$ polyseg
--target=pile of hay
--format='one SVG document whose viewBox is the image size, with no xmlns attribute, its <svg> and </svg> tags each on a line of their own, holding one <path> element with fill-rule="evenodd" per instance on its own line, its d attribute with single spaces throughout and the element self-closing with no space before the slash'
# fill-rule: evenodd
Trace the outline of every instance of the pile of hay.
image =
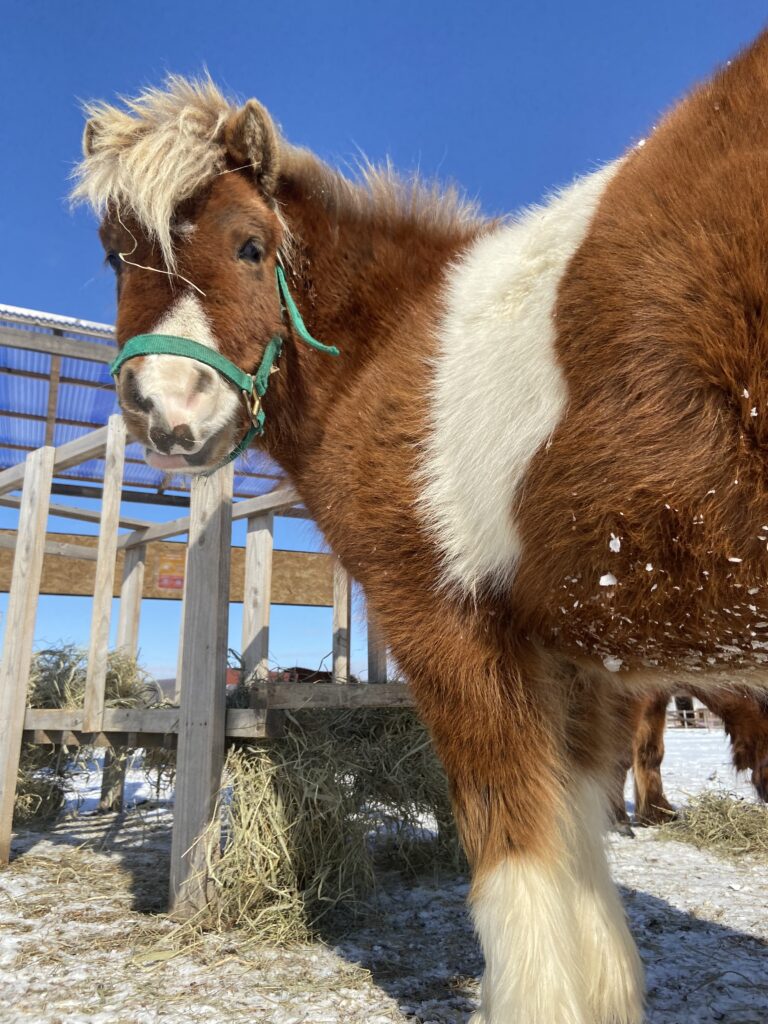
<svg viewBox="0 0 768 1024">
<path fill-rule="evenodd" d="M 66 749 L 24 744 L 21 754 L 14 807 L 14 826 L 21 827 L 46 824 L 55 818 L 63 805 L 74 760 Z M 30 707 L 76 709 L 83 706 L 87 665 L 87 650 L 71 645 L 60 645 L 35 652 L 31 667 L 27 702 Z M 122 650 L 108 654 L 105 701 L 107 707 L 153 707 L 163 705 L 163 693 L 154 679 Z M 91 752 L 79 750 L 79 758 Z"/>
<path fill-rule="evenodd" d="M 32 661 L 28 693 L 28 706 L 35 708 L 52 708 L 75 709 L 83 707 L 87 666 L 87 650 L 71 645 L 61 645 L 36 652 Z M 105 706 L 124 708 L 163 706 L 164 700 L 159 684 L 133 658 L 120 649 L 108 653 L 105 695 Z"/>
<path fill-rule="evenodd" d="M 677 818 L 663 825 L 659 832 L 660 838 L 682 841 L 701 849 L 709 850 L 721 856 L 732 857 L 751 855 L 768 860 L 768 809 L 764 806 L 739 798 L 724 792 L 704 792 L 691 799 L 690 803 L 680 812 Z"/>
<path fill-rule="evenodd" d="M 410 872 L 465 869 L 450 808 L 446 779 L 424 728 L 410 709 L 358 709 L 301 712 L 286 715 L 285 735 L 264 745 L 233 748 L 226 762 L 224 804 L 224 847 L 220 858 L 210 858 L 216 898 L 212 901 L 215 928 L 243 928 L 261 942 L 285 944 L 307 940 L 331 911 L 355 912 L 374 885 L 375 864 Z"/>
</svg>

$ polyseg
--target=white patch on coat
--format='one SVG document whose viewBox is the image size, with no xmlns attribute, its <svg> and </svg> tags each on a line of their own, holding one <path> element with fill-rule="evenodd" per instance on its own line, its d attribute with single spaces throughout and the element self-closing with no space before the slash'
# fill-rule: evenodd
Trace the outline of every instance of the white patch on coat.
<svg viewBox="0 0 768 1024">
<path fill-rule="evenodd" d="M 618 166 L 618 161 L 559 192 L 547 206 L 529 209 L 513 224 L 504 226 L 477 241 L 448 272 L 445 291 L 445 312 L 439 330 L 439 345 L 429 397 L 431 425 L 420 475 L 422 485 L 421 510 L 442 551 L 445 581 L 470 594 L 483 584 L 500 585 L 509 579 L 522 550 L 514 519 L 515 499 L 532 458 L 553 432 L 567 408 L 567 386 L 555 352 L 556 331 L 553 316 L 559 285 L 570 261 L 586 235 L 603 192 Z"/>
<path fill-rule="evenodd" d="M 141 367 L 137 372 L 137 380 L 142 395 L 152 401 L 154 408 L 171 429 L 183 423 L 189 424 L 197 442 L 196 451 L 212 436 L 232 422 L 238 413 L 243 400 L 237 390 L 213 369 L 191 358 L 173 355 L 158 354 L 144 357 Z M 187 291 L 161 318 L 148 333 L 171 335 L 190 339 L 219 352 L 220 347 L 198 297 Z M 201 392 L 198 387 L 201 373 L 207 377 L 208 388 Z M 171 452 L 184 452 L 177 445 Z"/>
<path fill-rule="evenodd" d="M 583 779 L 578 786 L 573 804 L 574 842 L 572 849 L 576 897 L 576 918 L 580 959 L 587 988 L 590 1020 L 614 1022 L 618 1024 L 640 1024 L 644 1018 L 643 1011 L 644 978 L 642 966 L 617 889 L 610 876 L 604 838 L 608 828 L 607 806 L 603 791 L 594 780 Z"/>
<path fill-rule="evenodd" d="M 617 892 L 611 880 L 603 844 L 605 817 L 603 796 L 594 781 L 582 780 L 575 788 L 566 821 L 561 822 L 560 837 L 561 859 L 546 861 L 526 856 L 510 857 L 500 862 L 478 883 L 473 894 L 473 916 L 486 960 L 481 1009 L 470 1019 L 473 1024 L 594 1024 L 598 1021 L 614 1024 L 641 1024 L 643 1019 L 642 970 Z"/>
</svg>

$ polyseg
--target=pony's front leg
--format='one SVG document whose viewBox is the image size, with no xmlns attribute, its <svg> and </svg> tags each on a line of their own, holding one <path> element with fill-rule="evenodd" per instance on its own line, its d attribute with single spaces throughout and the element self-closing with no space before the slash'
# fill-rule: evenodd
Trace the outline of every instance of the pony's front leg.
<svg viewBox="0 0 768 1024">
<path fill-rule="evenodd" d="M 602 844 L 606 817 L 605 799 L 595 771 L 608 763 L 596 765 L 585 721 L 572 728 L 568 710 L 570 686 L 544 673 L 541 660 L 531 655 L 512 661 L 506 657 L 482 668 L 477 660 L 469 677 L 418 678 L 414 689 L 450 779 L 458 823 L 473 870 L 471 909 L 486 961 L 481 1007 L 471 1024 L 638 1024 L 642 1019 L 642 972 L 616 891 L 611 881 Z"/>
</svg>

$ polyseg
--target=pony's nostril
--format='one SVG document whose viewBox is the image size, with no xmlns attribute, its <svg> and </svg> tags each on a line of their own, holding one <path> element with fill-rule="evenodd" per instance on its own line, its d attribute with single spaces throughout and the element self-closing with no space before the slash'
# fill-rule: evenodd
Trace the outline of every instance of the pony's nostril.
<svg viewBox="0 0 768 1024">
<path fill-rule="evenodd" d="M 174 441 L 171 433 L 159 427 L 150 427 L 148 434 L 149 439 L 154 447 L 160 452 L 164 454 L 169 454 Z"/>
<path fill-rule="evenodd" d="M 196 443 L 191 428 L 189 424 L 181 424 L 174 427 L 171 433 L 172 443 L 188 450 L 194 447 Z"/>
<path fill-rule="evenodd" d="M 170 454 L 172 449 L 178 447 L 187 450 L 193 449 L 196 443 L 190 424 L 180 424 L 170 430 L 154 425 L 149 431 L 149 439 L 156 449 L 163 454 Z"/>
</svg>

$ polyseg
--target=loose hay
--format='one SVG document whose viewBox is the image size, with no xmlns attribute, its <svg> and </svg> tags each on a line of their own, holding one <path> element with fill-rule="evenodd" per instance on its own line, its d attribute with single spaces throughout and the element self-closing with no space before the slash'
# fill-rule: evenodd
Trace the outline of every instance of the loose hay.
<svg viewBox="0 0 768 1024">
<path fill-rule="evenodd" d="M 751 855 L 768 860 L 768 810 L 763 806 L 738 798 L 726 793 L 709 791 L 699 794 L 681 811 L 677 819 L 663 825 L 659 832 L 660 838 L 673 839 L 688 843 L 699 849 L 709 850 L 719 855 L 733 858 L 747 855 Z"/>
<path fill-rule="evenodd" d="M 210 858 L 215 893 L 212 924 L 218 929 L 241 928 L 263 943 L 284 945 L 307 940 L 332 911 L 356 912 L 374 886 L 376 862 L 411 873 L 427 868 L 460 870 L 464 866 L 451 813 L 446 780 L 424 728 L 411 710 L 401 709 L 360 709 L 298 712 L 287 716 L 284 736 L 265 745 L 232 749 L 226 764 L 223 798 L 225 843 L 220 859 Z"/>
<path fill-rule="evenodd" d="M 18 827 L 49 822 L 55 818 L 63 805 L 73 761 L 85 758 L 91 751 L 80 748 L 76 758 L 70 757 L 65 748 L 25 744 L 21 753 L 14 806 L 14 825 Z M 83 706 L 87 666 L 87 650 L 72 645 L 60 645 L 35 652 L 31 665 L 28 692 L 28 706 L 35 708 L 77 709 Z M 105 694 L 105 706 L 126 708 L 163 706 L 164 700 L 159 684 L 124 651 L 118 650 L 108 654 Z M 163 767 L 168 760 L 170 752 L 153 751 L 153 758 Z"/>
</svg>

